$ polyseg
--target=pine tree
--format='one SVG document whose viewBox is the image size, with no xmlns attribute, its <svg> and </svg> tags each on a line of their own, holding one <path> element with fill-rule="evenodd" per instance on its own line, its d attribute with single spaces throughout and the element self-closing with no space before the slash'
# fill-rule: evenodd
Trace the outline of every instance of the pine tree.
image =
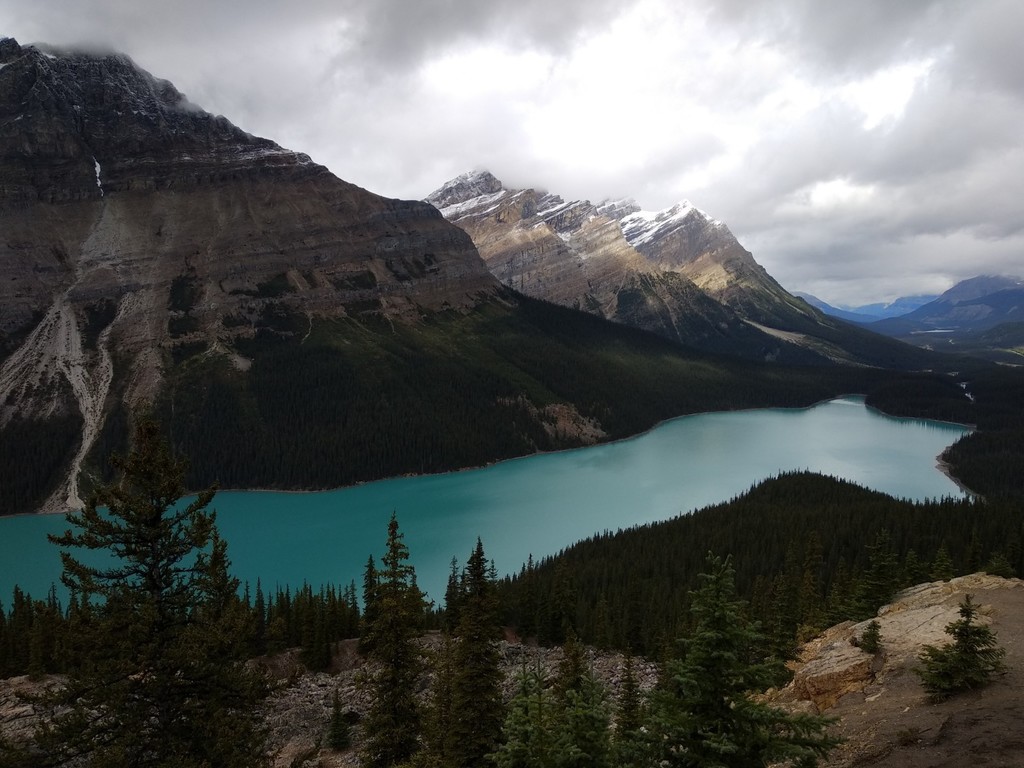
<svg viewBox="0 0 1024 768">
<path fill-rule="evenodd" d="M 422 625 L 426 606 L 424 596 L 417 586 L 413 567 L 408 564 L 409 552 L 393 513 L 388 526 L 387 546 L 379 571 L 375 571 L 372 588 L 365 592 L 370 598 L 365 611 L 366 623 L 364 635 L 369 658 L 379 666 L 369 682 L 372 693 L 372 704 L 363 721 L 364 731 L 367 735 L 362 754 L 363 764 L 371 768 L 386 768 L 407 762 L 418 751 L 421 726 L 421 714 L 416 692 L 423 670 L 422 653 L 416 642 Z"/>
<path fill-rule="evenodd" d="M 874 615 L 881 606 L 888 603 L 898 587 L 900 579 L 899 562 L 893 547 L 889 530 L 883 529 L 876 536 L 874 543 L 868 547 L 869 566 L 860 579 L 854 600 L 855 618 L 864 619 Z"/>
<path fill-rule="evenodd" d="M 877 620 L 873 620 L 867 625 L 860 638 L 859 643 L 859 647 L 866 652 L 870 654 L 875 654 L 880 650 L 881 644 L 880 625 Z"/>
<path fill-rule="evenodd" d="M 555 768 L 554 757 L 552 718 L 554 707 L 551 696 L 546 687 L 547 679 L 538 666 L 530 670 L 525 667 L 520 673 L 518 690 L 510 703 L 508 714 L 504 723 L 502 743 L 491 757 L 497 768 Z"/>
<path fill-rule="evenodd" d="M 63 548 L 81 548 L 106 554 L 103 566 L 88 565 L 66 549 L 62 551 L 63 581 L 84 607 L 88 618 L 76 626 L 83 661 L 69 673 L 66 684 L 42 700 L 59 711 L 36 735 L 42 754 L 36 764 L 59 764 L 78 757 L 88 766 L 256 766 L 264 763 L 262 735 L 254 709 L 264 690 L 263 680 L 244 666 L 245 640 L 250 634 L 249 615 L 237 596 L 238 582 L 229 576 L 226 545 L 217 532 L 214 513 L 206 511 L 215 490 L 203 491 L 190 504 L 177 503 L 183 495 L 184 463 L 172 457 L 154 422 L 140 418 L 135 428 L 133 452 L 111 461 L 120 478 L 115 484 L 98 488 L 80 513 L 68 513 L 69 530 L 51 539 Z"/>
<path fill-rule="evenodd" d="M 553 756 L 554 764 L 560 768 L 603 768 L 611 764 L 610 718 L 603 687 L 598 683 L 585 659 L 583 646 L 571 634 L 564 648 L 565 655 L 554 681 Z"/>
<path fill-rule="evenodd" d="M 451 719 L 447 752 L 450 758 L 450 765 L 465 768 L 487 764 L 487 755 L 492 754 L 499 742 L 505 715 L 502 701 L 500 661 L 497 644 L 500 634 L 495 579 L 488 566 L 482 543 L 478 538 L 475 549 L 469 558 L 461 580 L 462 587 L 459 599 L 457 638 L 454 650 L 454 674 L 452 682 Z"/>
<path fill-rule="evenodd" d="M 648 764 L 643 738 L 644 715 L 638 682 L 636 676 L 634 658 L 628 654 L 623 661 L 621 691 L 619 697 L 613 744 L 613 763 L 621 768 L 638 768 Z"/>
<path fill-rule="evenodd" d="M 825 754 L 836 742 L 823 732 L 828 721 L 820 717 L 790 715 L 750 696 L 778 680 L 778 665 L 757 660 L 765 641 L 759 631 L 745 619 L 741 601 L 736 596 L 733 570 L 729 560 L 708 556 L 708 572 L 701 575 L 701 586 L 690 596 L 694 628 L 692 634 L 681 642 L 681 656 L 665 663 L 659 684 L 651 695 L 650 742 L 655 764 L 696 768 L 705 766 L 742 767 L 787 761 L 803 766 L 814 765 L 817 757 Z"/>
<path fill-rule="evenodd" d="M 960 618 L 946 626 L 945 630 L 953 639 L 952 643 L 942 647 L 926 645 L 918 658 L 924 667 L 916 670 L 932 702 L 943 701 L 958 692 L 984 686 L 995 675 L 1005 671 L 1004 661 L 1005 649 L 999 647 L 995 635 L 989 627 L 975 623 L 977 612 L 971 596 L 967 595 L 960 604 L 959 611 Z"/>
<path fill-rule="evenodd" d="M 929 575 L 934 581 L 947 581 L 954 577 L 954 565 L 944 542 L 936 552 Z"/>
</svg>

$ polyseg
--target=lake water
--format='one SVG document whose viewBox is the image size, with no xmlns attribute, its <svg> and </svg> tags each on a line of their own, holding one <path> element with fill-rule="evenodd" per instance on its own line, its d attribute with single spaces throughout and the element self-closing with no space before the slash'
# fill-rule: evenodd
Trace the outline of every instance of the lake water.
<svg viewBox="0 0 1024 768">
<path fill-rule="evenodd" d="M 790 470 L 809 470 L 844 478 L 893 495 L 916 500 L 964 495 L 936 466 L 936 456 L 969 430 L 962 426 L 925 420 L 892 418 L 865 407 L 861 397 L 832 400 L 807 409 L 772 409 L 702 414 L 671 420 L 638 437 L 611 444 L 508 461 L 485 468 L 431 476 L 392 479 L 350 488 L 315 493 L 221 492 L 213 499 L 221 532 L 227 541 L 235 575 L 254 584 L 258 576 L 268 591 L 279 585 L 361 583 L 362 568 L 371 553 L 379 563 L 391 511 L 396 512 L 421 584 L 434 599 L 442 599 L 452 556 L 464 563 L 479 536 L 501 574 L 517 571 L 531 552 L 536 560 L 591 534 L 668 518 L 732 498 L 764 479 Z M 45 537 L 66 528 L 63 516 L 19 516 L 0 520 L 0 599 L 7 608 L 14 584 L 41 598 L 61 574 L 58 551 Z"/>
</svg>

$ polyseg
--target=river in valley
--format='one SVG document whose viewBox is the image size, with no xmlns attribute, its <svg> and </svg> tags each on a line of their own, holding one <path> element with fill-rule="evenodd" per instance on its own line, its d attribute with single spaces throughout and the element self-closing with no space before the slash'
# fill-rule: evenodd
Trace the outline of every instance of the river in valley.
<svg viewBox="0 0 1024 768">
<path fill-rule="evenodd" d="M 808 470 L 839 477 L 897 496 L 917 500 L 964 494 L 937 466 L 937 455 L 969 430 L 959 425 L 915 419 L 894 419 L 864 406 L 863 398 L 847 397 L 803 409 L 770 409 L 700 414 L 671 420 L 640 436 L 610 444 L 507 461 L 485 468 L 428 476 L 391 479 L 343 489 L 311 493 L 235 491 L 218 493 L 213 502 L 236 576 L 254 585 L 259 577 L 266 592 L 280 585 L 361 583 L 362 570 L 370 554 L 380 561 L 389 517 L 395 511 L 421 585 L 435 601 L 442 599 L 452 556 L 464 562 L 479 536 L 500 574 L 518 571 L 530 553 L 537 560 L 594 533 L 665 519 L 739 495 L 761 480 L 787 471 Z M 58 549 L 47 542 L 46 535 L 66 528 L 63 516 L 20 516 L 0 519 L 0 601 L 7 610 L 14 584 L 40 598 L 60 579 Z"/>
</svg>

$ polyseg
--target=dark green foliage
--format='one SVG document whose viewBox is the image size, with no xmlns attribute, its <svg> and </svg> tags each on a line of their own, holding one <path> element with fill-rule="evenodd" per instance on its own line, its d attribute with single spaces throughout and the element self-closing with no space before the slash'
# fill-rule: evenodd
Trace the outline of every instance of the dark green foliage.
<svg viewBox="0 0 1024 768">
<path fill-rule="evenodd" d="M 645 765 L 646 750 L 643 729 L 646 713 L 644 709 L 635 672 L 633 656 L 627 655 L 624 661 L 622 673 L 622 685 L 616 714 L 613 744 L 613 763 L 621 768 Z"/>
<path fill-rule="evenodd" d="M 96 350 L 100 333 L 113 321 L 117 311 L 117 302 L 109 298 L 102 298 L 84 307 L 85 323 L 82 329 L 82 345 L 84 349 Z"/>
<path fill-rule="evenodd" d="M 14 514 L 35 511 L 57 487 L 62 473 L 71 461 L 80 442 L 82 420 L 77 411 L 72 414 L 57 416 L 44 420 L 30 420 L 15 418 L 0 430 L 0 470 L 2 477 L 0 484 L 0 514 Z"/>
<path fill-rule="evenodd" d="M 554 765 L 563 768 L 604 768 L 611 765 L 612 752 L 610 728 L 610 715 L 603 687 L 598 683 L 584 657 L 582 646 L 571 636 L 564 649 L 565 657 L 554 680 L 554 711 L 553 746 Z"/>
<path fill-rule="evenodd" d="M 236 369 L 225 356 L 203 355 L 184 360 L 170 370 L 157 408 L 177 449 L 193 459 L 189 482 L 197 487 L 215 480 L 232 487 L 332 487 L 389 476 L 442 471 L 550 449 L 579 445 L 578 438 L 552 430 L 542 409 L 554 403 L 572 403 L 583 417 L 595 419 L 612 439 L 633 434 L 669 417 L 697 411 L 773 405 L 805 405 L 856 387 L 867 391 L 886 375 L 878 372 L 769 367 L 698 354 L 645 333 L 533 300 L 515 296 L 516 308 L 500 301 L 485 303 L 472 313 L 436 313 L 413 325 L 392 323 L 374 316 L 312 321 L 280 304 L 268 305 L 256 323 L 256 338 L 236 342 L 237 352 L 253 361 L 247 373 Z"/>
<path fill-rule="evenodd" d="M 949 463 L 953 475 L 967 487 L 990 498 L 999 496 L 1020 497 L 1024 492 L 1024 377 L 1018 369 L 999 368 L 974 376 L 965 383 L 974 398 L 974 418 L 964 420 L 978 425 L 978 431 L 966 436 L 944 452 L 943 459 Z"/>
<path fill-rule="evenodd" d="M 263 741 L 254 708 L 263 691 L 263 681 L 243 665 L 250 616 L 237 596 L 238 583 L 227 574 L 226 544 L 218 535 L 213 515 L 205 510 L 215 493 L 208 489 L 186 507 L 176 504 L 183 494 L 184 463 L 172 457 L 151 420 L 137 423 L 133 453 L 114 462 L 121 478 L 117 484 L 98 488 L 80 513 L 68 513 L 69 530 L 52 540 L 62 547 L 63 581 L 81 605 L 70 650 L 81 662 L 70 670 L 65 685 L 50 692 L 42 700 L 57 712 L 37 733 L 41 764 L 61 763 L 82 754 L 88 765 L 177 766 L 255 766 L 263 763 Z M 91 566 L 77 559 L 76 548 L 103 552 L 110 558 L 104 566 Z"/>
<path fill-rule="evenodd" d="M 904 561 L 912 549 L 917 562 L 932 563 L 943 542 L 949 542 L 950 574 L 965 572 L 970 541 L 975 530 L 983 563 L 996 551 L 1003 551 L 1015 572 L 1021 572 L 1024 525 L 1015 502 L 962 500 L 916 503 L 900 500 L 846 482 L 807 473 L 794 473 L 761 483 L 739 498 L 668 521 L 591 537 L 499 584 L 506 623 L 519 628 L 551 613 L 564 614 L 584 642 L 592 642 L 600 629 L 614 647 L 657 657 L 665 641 L 689 626 L 688 602 L 706 546 L 731 555 L 736 563 L 737 591 L 751 602 L 751 614 L 761 621 L 776 650 L 792 646 L 805 627 L 812 627 L 823 609 L 823 626 L 857 616 L 869 618 L 894 590 L 911 584 Z M 574 586 L 568 601 L 561 585 L 569 573 Z M 542 642 L 555 642 L 547 630 L 538 633 Z"/>
<path fill-rule="evenodd" d="M 837 743 L 824 732 L 829 721 L 820 717 L 790 714 L 752 698 L 752 694 L 762 691 L 778 680 L 778 664 L 759 658 L 765 646 L 763 637 L 745 617 L 743 605 L 735 593 L 734 572 L 728 559 L 708 557 L 708 572 L 701 575 L 701 586 L 694 592 L 691 604 L 694 630 L 680 642 L 679 656 L 666 662 L 660 680 L 650 699 L 649 742 L 655 765 L 701 768 L 706 766 L 739 767 L 783 763 L 809 767 Z"/>
<path fill-rule="evenodd" d="M 505 714 L 502 702 L 500 660 L 497 643 L 500 637 L 495 580 L 489 570 L 482 544 L 479 539 L 463 573 L 459 598 L 459 620 L 453 652 L 454 666 L 452 671 L 450 720 L 445 764 L 459 768 L 471 768 L 488 764 L 487 756 L 493 752 L 499 743 Z"/>
<path fill-rule="evenodd" d="M 880 623 L 876 620 L 872 620 L 867 626 L 860 638 L 859 647 L 867 653 L 871 654 L 875 654 L 881 649 Z"/>
<path fill-rule="evenodd" d="M 547 680 L 539 668 L 529 669 L 524 667 L 520 675 L 518 690 L 509 705 L 509 711 L 503 727 L 503 740 L 492 759 L 497 768 L 555 768 L 552 723 L 554 715 L 554 706 L 551 695 L 546 688 Z"/>
<path fill-rule="evenodd" d="M 874 541 L 867 549 L 868 560 L 867 567 L 859 580 L 850 617 L 857 620 L 874 616 L 878 608 L 888 603 L 900 584 L 900 576 L 899 559 L 894 550 L 889 531 L 883 528 L 876 536 Z"/>
<path fill-rule="evenodd" d="M 416 642 L 421 628 L 426 607 L 423 594 L 416 585 L 414 568 L 408 564 L 409 551 L 399 530 L 396 518 L 393 514 L 388 527 L 387 545 L 367 609 L 368 620 L 365 625 L 369 658 L 379 666 L 368 681 L 372 694 L 372 704 L 363 721 L 364 731 L 367 735 L 362 752 L 362 763 L 369 768 L 386 768 L 403 764 L 411 759 L 418 749 L 421 726 L 421 710 L 416 695 L 424 665 L 421 651 Z"/>
<path fill-rule="evenodd" d="M 985 572 L 989 574 L 1006 578 L 1014 578 L 1015 572 L 1006 553 L 1001 550 L 994 552 L 984 568 Z"/>
<path fill-rule="evenodd" d="M 199 288 L 194 268 L 187 273 L 176 276 L 172 281 L 169 294 L 168 309 L 177 312 L 188 312 L 193 309 L 199 297 Z"/>
<path fill-rule="evenodd" d="M 1005 649 L 999 647 L 995 635 L 987 626 L 976 623 L 976 608 L 969 594 L 960 604 L 959 619 L 946 626 L 946 633 L 953 637 L 953 642 L 943 647 L 926 646 L 918 657 L 923 667 L 916 670 L 932 702 L 942 701 L 957 693 L 981 687 L 989 683 L 992 677 L 1005 671 L 1004 661 Z"/>
<path fill-rule="evenodd" d="M 176 316 L 168 317 L 168 333 L 173 338 L 180 337 L 199 330 L 200 324 L 198 319 L 189 315 Z"/>
<path fill-rule="evenodd" d="M 332 711 L 327 733 L 327 746 L 334 751 L 345 751 L 351 746 L 351 730 L 337 693 L 335 691 L 332 701 Z"/>
<path fill-rule="evenodd" d="M 929 575 L 932 580 L 939 581 L 947 581 L 954 577 L 954 568 L 953 563 L 944 543 L 943 543 L 936 552 Z"/>
</svg>

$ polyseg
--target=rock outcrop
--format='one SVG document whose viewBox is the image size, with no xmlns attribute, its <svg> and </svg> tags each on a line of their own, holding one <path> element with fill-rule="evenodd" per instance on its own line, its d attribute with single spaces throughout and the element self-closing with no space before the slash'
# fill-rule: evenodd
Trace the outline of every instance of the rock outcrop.
<svg viewBox="0 0 1024 768">
<path fill-rule="evenodd" d="M 632 200 L 606 201 L 596 205 L 588 201 L 566 201 L 556 195 L 532 189 L 510 190 L 487 171 L 476 171 L 451 180 L 426 198 L 448 219 L 469 233 L 491 272 L 505 284 L 523 293 L 651 331 L 670 339 L 708 351 L 731 353 L 762 361 L 783 358 L 805 362 L 821 359 L 751 326 L 741 316 L 699 286 L 687 270 L 703 279 L 707 276 L 693 265 L 710 249 L 707 238 L 691 244 L 692 256 L 680 256 L 680 236 L 702 221 L 708 231 L 735 243 L 727 229 L 690 206 L 685 216 L 644 214 Z M 738 282 L 731 272 L 730 283 L 734 290 Z"/>
<path fill-rule="evenodd" d="M 836 625 L 803 647 L 791 684 L 774 695 L 775 701 L 789 707 L 823 713 L 838 718 L 834 730 L 846 740 L 827 761 L 829 766 L 960 766 L 970 764 L 1019 765 L 1024 751 L 1024 740 L 1019 729 L 1024 706 L 1024 581 L 977 573 L 948 581 L 923 584 L 900 592 L 891 604 L 881 608 L 875 618 L 880 626 L 880 650 L 872 655 L 856 646 L 869 621 Z M 989 624 L 1006 652 L 1007 674 L 984 689 L 965 693 L 939 704 L 930 704 L 914 670 L 924 645 L 942 646 L 951 641 L 944 628 L 958 618 L 959 604 L 969 593 L 979 608 L 979 619 Z"/>
<path fill-rule="evenodd" d="M 487 170 L 457 176 L 427 197 L 448 219 L 469 233 L 492 273 L 503 283 L 529 295 L 582 310 L 647 330 L 698 349 L 761 361 L 819 364 L 835 362 L 899 367 L 920 365 L 906 345 L 854 328 L 824 314 L 780 286 L 731 233 L 727 226 L 685 201 L 661 211 L 642 211 L 633 200 L 567 202 L 557 195 L 533 189 L 508 189 Z"/>
</svg>

